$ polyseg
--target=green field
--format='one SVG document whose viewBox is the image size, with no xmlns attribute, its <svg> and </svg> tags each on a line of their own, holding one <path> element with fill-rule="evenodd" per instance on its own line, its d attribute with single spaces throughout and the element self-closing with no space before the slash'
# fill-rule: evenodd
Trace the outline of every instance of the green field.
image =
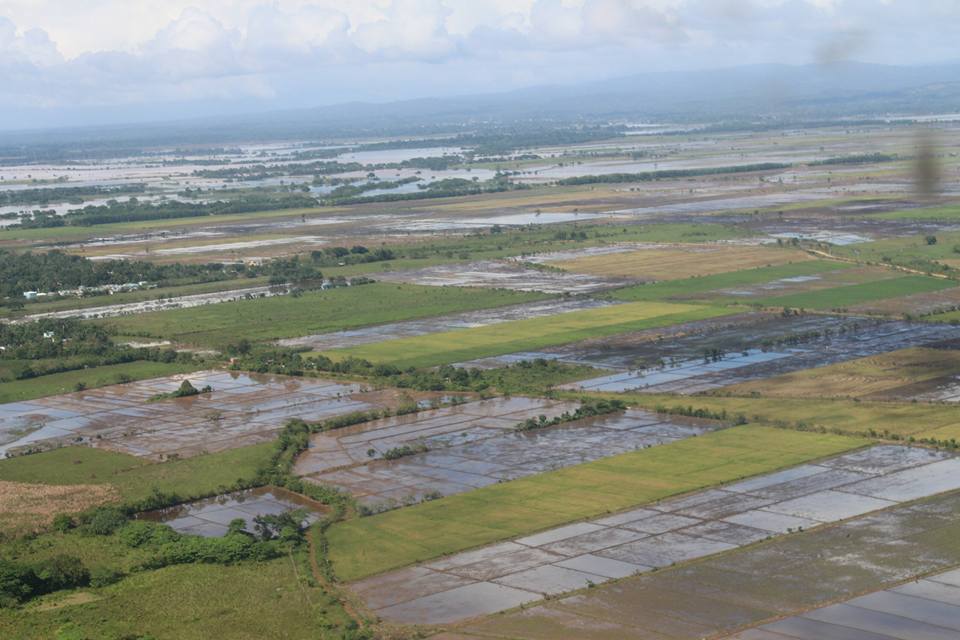
<svg viewBox="0 0 960 640">
<path fill-rule="evenodd" d="M 135 574 L 114 585 L 82 592 L 60 592 L 40 599 L 21 609 L 0 609 L 0 637 L 21 640 L 81 640 L 133 638 L 164 640 L 208 640 L 212 638 L 235 640 L 276 640 L 300 638 L 346 638 L 345 632 L 352 624 L 339 602 L 306 579 L 304 563 L 281 558 L 273 561 L 257 563 L 248 562 L 227 566 L 204 564 L 176 566 Z M 70 605 L 71 596 L 79 603 Z"/>
<path fill-rule="evenodd" d="M 513 321 L 490 326 L 442 332 L 414 337 L 389 340 L 378 343 L 331 351 L 324 354 L 334 358 L 357 357 L 380 363 L 387 363 L 402 367 L 423 367 L 470 360 L 538 349 L 598 337 L 665 326 L 723 315 L 732 312 L 720 308 L 657 302 L 635 302 L 544 317 Z"/>
<path fill-rule="evenodd" d="M 671 495 L 691 491 L 796 464 L 864 445 L 863 439 L 747 425 L 714 432 L 698 437 L 486 487 L 406 508 L 335 524 L 328 532 L 330 557 L 340 580 L 353 580 L 419 561 L 661 499 Z"/>
<path fill-rule="evenodd" d="M 925 316 L 922 320 L 934 322 L 944 322 L 952 324 L 956 324 L 960 323 L 960 311 L 948 311 L 927 316 Z"/>
<path fill-rule="evenodd" d="M 240 480 L 252 479 L 258 467 L 269 458 L 272 444 L 266 443 L 179 460 L 153 464 L 130 455 L 87 447 L 66 447 L 40 453 L 0 460 L 0 480 L 58 485 L 67 484 L 110 484 L 117 488 L 123 501 L 134 502 L 148 497 L 155 488 L 167 493 L 174 493 L 184 498 L 209 495 Z"/>
<path fill-rule="evenodd" d="M 935 207 L 925 207 L 901 210 L 882 213 L 871 216 L 872 218 L 891 220 L 903 220 L 907 219 L 956 221 L 960 216 L 960 205 L 955 204 Z"/>
<path fill-rule="evenodd" d="M 960 242 L 960 231 L 939 231 L 935 233 L 936 243 L 929 244 L 926 236 L 896 237 L 883 239 L 872 242 L 831 248 L 836 255 L 854 258 L 863 261 L 892 263 L 899 264 L 924 270 L 924 261 L 959 261 L 960 255 L 956 250 Z"/>
<path fill-rule="evenodd" d="M 341 330 L 391 322 L 449 314 L 545 299 L 544 294 L 485 289 L 376 283 L 362 286 L 305 293 L 300 297 L 286 296 L 229 302 L 185 309 L 168 310 L 100 321 L 124 335 L 143 335 L 198 346 L 221 347 L 244 338 L 254 341 L 264 341 Z"/>
<path fill-rule="evenodd" d="M 82 383 L 89 389 L 115 384 L 119 382 L 147 379 L 194 371 L 203 368 L 204 364 L 167 363 L 148 361 L 131 362 L 70 371 L 27 379 L 10 381 L 0 384 L 0 404 L 66 393 L 75 391 L 77 383 Z"/>
<path fill-rule="evenodd" d="M 937 291 L 956 286 L 956 281 L 919 275 L 909 275 L 896 278 L 831 288 L 790 295 L 755 300 L 755 303 L 770 307 L 784 307 L 825 310 L 836 309 L 846 309 L 855 305 L 913 294 Z"/>
<path fill-rule="evenodd" d="M 814 275 L 849 268 L 852 264 L 823 260 L 819 261 L 800 262 L 768 267 L 763 267 L 673 281 L 666 281 L 620 289 L 610 295 L 615 299 L 630 302 L 664 300 L 675 298 L 697 299 L 699 297 L 708 298 L 710 293 L 723 289 L 760 284 L 791 277 Z"/>
</svg>

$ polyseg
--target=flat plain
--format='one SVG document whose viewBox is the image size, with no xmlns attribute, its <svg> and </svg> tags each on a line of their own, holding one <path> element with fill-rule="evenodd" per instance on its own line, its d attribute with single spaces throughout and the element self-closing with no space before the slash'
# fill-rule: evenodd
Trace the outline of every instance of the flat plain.
<svg viewBox="0 0 960 640">
<path fill-rule="evenodd" d="M 862 602 L 900 602 L 904 588 L 940 589 L 928 575 L 957 568 L 960 299 L 957 215 L 960 123 L 865 120 L 756 127 L 651 127 L 640 135 L 607 124 L 499 136 L 502 149 L 434 139 L 288 140 L 209 148 L 161 145 L 110 161 L 3 164 L 0 194 L 15 204 L 0 207 L 5 294 L 0 309 L 0 571 L 81 569 L 71 584 L 44 582 L 44 593 L 12 593 L 0 579 L 0 636 L 15 638 L 314 638 L 600 638 L 838 637 L 839 615 Z M 936 194 L 919 194 L 914 180 L 919 127 L 939 131 L 944 181 Z M 298 508 L 304 518 L 270 533 L 269 518 Z M 43 203 L 58 218 L 30 213 Z"/>
</svg>

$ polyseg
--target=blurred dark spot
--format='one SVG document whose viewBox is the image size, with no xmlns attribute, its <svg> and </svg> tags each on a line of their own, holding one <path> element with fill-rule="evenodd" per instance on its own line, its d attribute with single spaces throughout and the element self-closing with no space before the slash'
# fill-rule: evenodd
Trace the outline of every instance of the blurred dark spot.
<svg viewBox="0 0 960 640">
<path fill-rule="evenodd" d="M 941 175 L 941 170 L 937 139 L 934 131 L 923 129 L 918 132 L 915 147 L 914 174 L 914 185 L 916 193 L 922 197 L 931 197 L 937 195 L 940 189 Z"/>
</svg>

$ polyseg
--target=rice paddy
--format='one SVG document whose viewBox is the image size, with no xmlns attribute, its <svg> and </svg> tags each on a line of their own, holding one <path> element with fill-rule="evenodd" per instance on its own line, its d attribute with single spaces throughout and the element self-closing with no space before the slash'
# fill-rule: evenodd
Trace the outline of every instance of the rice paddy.
<svg viewBox="0 0 960 640">
<path fill-rule="evenodd" d="M 583 257 L 571 260 L 551 261 L 549 264 L 567 271 L 605 276 L 615 276 L 635 278 L 643 280 L 675 280 L 786 264 L 807 262 L 814 259 L 806 253 L 789 249 L 779 249 L 762 246 L 745 246 L 713 244 L 703 245 L 654 246 L 640 251 Z"/>
<path fill-rule="evenodd" d="M 757 426 L 745 426 L 719 431 L 693 438 L 496 485 L 398 510 L 340 523 L 329 529 L 330 557 L 339 578 L 347 581 L 461 550 L 662 499 L 669 496 L 735 480 L 863 446 L 866 441 L 850 437 L 788 431 Z"/>
</svg>

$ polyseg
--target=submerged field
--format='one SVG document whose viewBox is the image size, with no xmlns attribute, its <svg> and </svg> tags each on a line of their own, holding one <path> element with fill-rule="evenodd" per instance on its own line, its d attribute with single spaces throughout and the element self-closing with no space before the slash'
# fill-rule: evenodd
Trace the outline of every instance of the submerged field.
<svg viewBox="0 0 960 640">
<path fill-rule="evenodd" d="M 649 502 L 677 494 L 781 468 L 864 445 L 860 438 L 808 433 L 745 425 L 685 440 L 496 485 L 399 510 L 336 524 L 329 531 L 330 555 L 339 579 L 348 581 L 445 554 Z"/>
</svg>

